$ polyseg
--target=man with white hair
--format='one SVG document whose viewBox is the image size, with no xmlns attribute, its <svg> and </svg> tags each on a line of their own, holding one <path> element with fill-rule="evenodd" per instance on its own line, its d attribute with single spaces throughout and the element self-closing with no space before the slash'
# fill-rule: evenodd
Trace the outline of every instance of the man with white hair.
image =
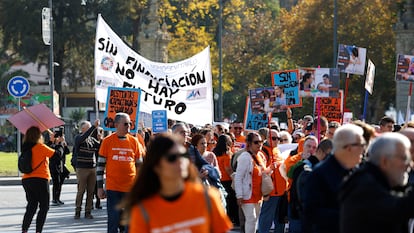
<svg viewBox="0 0 414 233">
<path fill-rule="evenodd" d="M 414 217 L 414 193 L 411 187 L 404 192 L 401 188 L 407 184 L 409 166 L 411 161 L 410 148 L 411 144 L 409 139 L 404 135 L 397 133 L 384 133 L 373 141 L 370 145 L 368 152 L 368 161 L 349 177 L 341 189 L 339 199 L 341 204 L 340 219 L 340 229 L 342 233 L 377 232 L 392 232 L 394 233 L 407 232 L 407 225 L 408 219 Z"/>
<path fill-rule="evenodd" d="M 311 219 L 307 219 L 315 232 L 324 233 L 334 233 L 339 232 L 339 204 L 337 197 L 344 177 L 348 175 L 350 171 L 360 163 L 366 146 L 363 136 L 363 128 L 352 124 L 347 124 L 339 127 L 335 132 L 333 139 L 333 154 L 329 155 L 320 165 L 315 167 L 309 176 L 308 181 L 308 198 L 303 204 L 304 210 L 309 213 L 313 213 Z"/>
</svg>

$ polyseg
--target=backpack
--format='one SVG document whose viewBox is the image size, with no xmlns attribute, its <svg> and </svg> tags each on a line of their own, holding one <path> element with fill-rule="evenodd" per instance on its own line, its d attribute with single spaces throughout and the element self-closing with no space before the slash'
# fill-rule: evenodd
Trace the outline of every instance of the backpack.
<svg viewBox="0 0 414 233">
<path fill-rule="evenodd" d="M 43 162 L 43 161 L 38 165 L 34 168 L 32 166 L 32 147 L 36 144 L 34 143 L 24 143 L 22 147 L 22 152 L 18 159 L 18 167 L 19 171 L 23 173 L 28 174 L 32 172 L 38 168 Z"/>
</svg>

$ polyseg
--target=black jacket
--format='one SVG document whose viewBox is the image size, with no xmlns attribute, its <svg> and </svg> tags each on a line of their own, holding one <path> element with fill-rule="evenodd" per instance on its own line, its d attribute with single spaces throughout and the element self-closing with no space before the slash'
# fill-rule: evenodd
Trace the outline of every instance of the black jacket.
<svg viewBox="0 0 414 233">
<path fill-rule="evenodd" d="M 98 153 L 100 145 L 100 141 L 96 137 L 96 132 L 97 128 L 95 126 L 91 126 L 86 132 L 82 134 L 78 134 L 75 138 L 75 142 L 74 144 L 71 162 L 72 166 L 76 168 L 95 168 L 97 164 Z"/>
<path fill-rule="evenodd" d="M 307 179 L 307 199 L 303 204 L 304 211 L 312 214 L 308 220 L 312 228 L 312 232 L 319 233 L 335 233 L 339 232 L 339 203 L 337 197 L 342 183 L 345 176 L 349 175 L 349 170 L 343 168 L 333 154 L 327 156 L 327 157 L 324 161 L 317 164 Z"/>
<path fill-rule="evenodd" d="M 375 165 L 369 162 L 365 162 L 355 173 L 351 175 L 343 185 L 339 194 L 340 206 L 340 233 L 396 233 L 407 232 L 408 219 L 414 216 L 414 193 L 410 187 L 401 192 L 393 191 L 389 185 L 387 179 L 381 170 Z"/>
</svg>

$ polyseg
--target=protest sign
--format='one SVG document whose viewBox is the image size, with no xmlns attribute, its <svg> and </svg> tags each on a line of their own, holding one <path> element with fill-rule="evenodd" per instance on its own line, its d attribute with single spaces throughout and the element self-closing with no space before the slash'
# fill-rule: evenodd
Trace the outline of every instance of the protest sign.
<svg viewBox="0 0 414 233">
<path fill-rule="evenodd" d="M 375 66 L 373 62 L 369 59 L 368 61 L 368 65 L 366 77 L 365 84 L 365 89 L 372 95 L 374 83 L 375 73 Z"/>
<path fill-rule="evenodd" d="M 342 122 L 342 117 L 343 107 L 342 102 L 343 104 L 342 96 L 342 92 L 341 90 L 339 97 L 318 97 L 316 98 L 315 111 L 315 116 L 323 116 L 327 118 L 329 122 L 334 121 L 336 121 L 340 123 Z"/>
<path fill-rule="evenodd" d="M 357 47 L 353 45 L 346 45 L 340 44 L 338 50 L 337 67 L 341 73 L 346 73 L 359 75 L 363 75 L 365 71 L 366 55 L 366 48 Z"/>
<path fill-rule="evenodd" d="M 266 87 L 251 89 L 249 91 L 249 95 L 251 106 L 251 110 L 253 114 L 277 112 L 286 111 L 287 108 L 285 95 L 283 86 L 276 86 L 274 87 Z"/>
<path fill-rule="evenodd" d="M 250 104 L 250 99 L 248 98 L 246 98 L 246 105 L 245 110 L 244 121 L 245 125 L 244 126 L 245 130 L 257 130 L 263 127 L 267 127 L 268 120 L 267 118 L 267 114 L 265 113 L 258 113 L 256 114 L 252 113 Z"/>
<path fill-rule="evenodd" d="M 131 122 L 130 131 L 134 133 L 137 131 L 138 125 L 138 119 L 140 104 L 141 90 L 137 89 L 125 88 L 109 87 L 108 92 L 105 115 L 104 123 L 103 127 L 105 130 L 114 131 L 116 130 L 115 125 L 115 121 L 114 123 L 116 113 L 122 112 L 128 114 L 130 117 Z"/>
<path fill-rule="evenodd" d="M 299 94 L 299 71 L 297 70 L 287 70 L 285 71 L 280 71 L 272 72 L 271 74 L 272 80 L 272 84 L 273 86 L 277 86 L 283 88 L 284 97 L 286 100 L 286 105 L 291 108 L 297 107 L 301 107 L 302 103 Z"/>
<path fill-rule="evenodd" d="M 397 81 L 403 81 L 401 80 L 409 81 L 414 81 L 414 55 L 398 55 L 397 58 L 396 71 L 396 75 L 395 80 Z"/>
<path fill-rule="evenodd" d="M 340 74 L 338 68 L 299 68 L 300 80 L 299 84 L 300 94 L 301 97 L 337 97 L 339 92 Z"/>
<path fill-rule="evenodd" d="M 95 47 L 95 90 L 96 100 L 100 102 L 106 102 L 108 93 L 106 89 L 110 86 L 128 88 L 140 88 L 142 92 L 141 106 L 139 110 L 150 114 L 154 110 L 166 110 L 169 118 L 182 121 L 196 125 L 202 125 L 213 122 L 213 103 L 210 55 L 209 47 L 190 58 L 174 63 L 161 63 L 151 61 L 141 56 L 134 51 L 126 44 L 122 40 L 106 23 L 100 15 L 98 17 Z"/>
</svg>

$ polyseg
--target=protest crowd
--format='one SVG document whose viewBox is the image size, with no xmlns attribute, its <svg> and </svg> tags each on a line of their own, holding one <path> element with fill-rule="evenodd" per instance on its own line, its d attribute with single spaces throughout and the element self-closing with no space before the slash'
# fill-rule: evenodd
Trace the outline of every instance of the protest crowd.
<svg viewBox="0 0 414 233">
<path fill-rule="evenodd" d="M 385 115 L 377 125 L 370 125 L 361 121 L 356 121 L 341 125 L 338 121 L 329 122 L 324 116 L 314 117 L 308 115 L 298 118 L 292 116 L 292 111 L 287 109 L 287 128 L 281 129 L 277 122 L 269 121 L 269 126 L 254 130 L 246 130 L 243 122 L 207 124 L 201 127 L 168 119 L 168 132 L 153 134 L 151 128 L 140 128 L 137 133 L 130 133 L 131 120 L 128 114 L 117 113 L 114 120 L 115 131 L 104 137 L 99 119 L 92 124 L 87 121 L 81 122 L 80 133 L 76 136 L 71 163 L 75 169 L 78 180 L 78 190 L 74 218 L 79 220 L 83 209 L 85 219 L 92 219 L 94 192 L 98 198 L 95 208 L 101 208 L 100 199 L 107 199 L 108 232 L 160 232 L 164 229 L 178 230 L 190 229 L 194 232 L 226 232 L 233 228 L 247 233 L 264 232 L 408 232 L 412 230 L 410 218 L 414 218 L 414 194 L 411 187 L 414 177 L 410 169 L 412 165 L 414 130 L 411 123 L 397 128 L 393 119 Z M 22 227 L 23 232 L 27 232 L 39 202 L 41 209 L 36 221 L 36 231 L 41 232 L 46 216 L 49 199 L 48 194 L 40 189 L 50 177 L 51 171 L 45 162 L 40 168 L 23 176 L 23 185 L 28 196 L 28 205 Z M 50 158 L 61 157 L 68 153 L 64 135 L 50 135 L 50 143 L 41 143 L 40 130 L 33 126 L 25 136 L 24 145 L 31 145 L 35 163 L 43 159 L 37 153 L 42 153 Z M 54 194 L 52 205 L 64 205 Z M 86 191 L 86 206 L 82 208 L 83 196 Z"/>
<path fill-rule="evenodd" d="M 23 152 L 30 151 L 32 171 L 24 172 L 22 183 L 26 193 L 27 205 L 22 224 L 22 232 L 27 233 L 38 207 L 39 211 L 36 217 L 36 232 L 42 232 L 50 205 L 57 206 L 65 205 L 60 199 L 62 183 L 68 175 L 64 165 L 67 155 L 72 151 L 71 164 L 75 170 L 78 184 L 73 218 L 92 222 L 94 209 L 105 208 L 107 213 L 107 232 L 156 233 L 205 233 L 209 232 L 222 233 L 237 230 L 244 233 L 368 233 L 397 233 L 414 232 L 414 173 L 410 170 L 414 165 L 414 122 L 396 126 L 394 118 L 384 116 L 376 126 L 345 116 L 345 102 L 347 93 L 339 90 L 339 72 L 364 75 L 366 49 L 344 45 L 339 45 L 340 63 L 337 68 L 310 68 L 271 72 L 272 86 L 250 89 L 243 120 L 237 119 L 227 122 L 213 122 L 213 97 L 209 48 L 188 59 L 172 65 L 147 61 L 124 44 L 99 15 L 97 29 L 97 43 L 95 51 L 95 97 L 97 102 L 106 103 L 105 121 L 82 121 L 79 126 L 80 132 L 74 139 L 73 148 L 70 152 L 63 133 L 54 132 L 43 138 L 44 123 L 24 129 Z M 293 114 L 292 108 L 302 107 L 302 97 L 314 97 L 313 113 L 301 116 Z M 140 112 L 152 113 L 153 127 L 146 127 L 138 117 Z M 107 39 L 116 44 L 115 51 L 104 49 L 101 43 Z M 277 114 L 287 121 L 281 123 L 271 117 Z M 17 117 L 10 117 L 9 121 L 19 128 Z M 52 178 L 53 186 L 52 200 L 50 200 L 49 183 Z M 106 199 L 106 207 L 101 205 L 101 199 Z M 109 81 L 123 86 L 111 86 Z"/>
</svg>

